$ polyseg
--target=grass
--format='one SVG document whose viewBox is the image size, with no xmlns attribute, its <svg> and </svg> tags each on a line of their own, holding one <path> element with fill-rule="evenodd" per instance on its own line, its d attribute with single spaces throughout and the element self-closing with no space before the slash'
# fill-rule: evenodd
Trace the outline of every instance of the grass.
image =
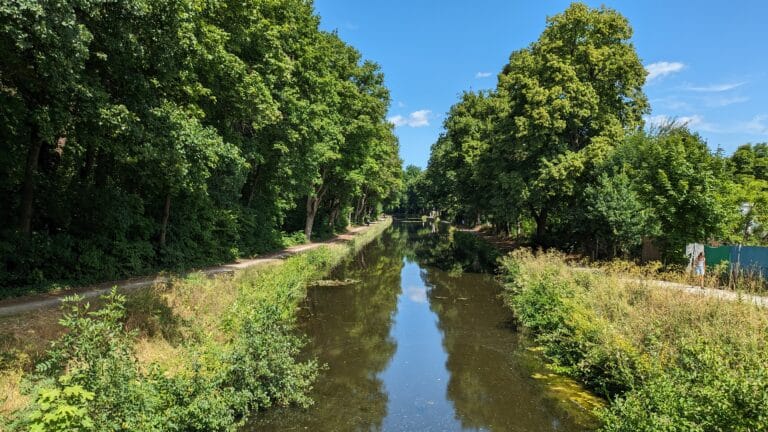
<svg viewBox="0 0 768 432">
<path fill-rule="evenodd" d="M 699 286 L 701 283 L 701 279 L 687 272 L 683 266 L 677 265 L 664 266 L 660 262 L 654 261 L 641 265 L 635 263 L 631 261 L 619 260 L 595 262 L 587 263 L 592 267 L 613 275 L 620 275 L 648 279 L 653 279 L 688 285 Z M 742 269 L 736 272 L 729 271 L 729 263 L 724 262 L 712 267 L 707 267 L 707 271 L 703 281 L 703 286 L 709 288 L 722 289 L 750 294 L 761 295 L 768 293 L 768 282 L 761 272 L 750 269 Z"/>
<path fill-rule="evenodd" d="M 655 286 L 642 280 L 627 280 L 626 273 L 651 275 L 655 273 L 646 269 L 615 266 L 609 273 L 579 271 L 566 264 L 565 257 L 556 253 L 536 254 L 520 249 L 503 261 L 507 286 L 506 299 L 520 321 L 542 347 L 555 370 L 575 378 L 610 401 L 609 407 L 598 411 L 605 431 L 705 431 L 709 430 L 754 431 L 768 429 L 768 312 L 750 304 L 688 294 Z"/>
<path fill-rule="evenodd" d="M 243 331 L 241 327 L 255 304 L 272 305 L 278 308 L 280 317 L 288 322 L 292 320 L 308 284 L 324 276 L 345 257 L 356 252 L 383 232 L 392 223 L 389 218 L 352 237 L 347 242 L 335 242 L 281 261 L 254 267 L 229 275 L 221 275 L 210 278 L 201 273 L 194 273 L 170 282 L 134 291 L 125 302 L 124 330 L 132 337 L 132 352 L 144 372 L 158 367 L 168 376 L 185 376 L 202 367 L 215 369 L 221 352 L 229 350 L 235 337 Z M 21 390 L 25 377 L 46 354 L 51 342 L 62 336 L 64 329 L 59 322 L 62 316 L 62 311 L 45 310 L 1 318 L 0 324 L 0 389 L 5 396 L 0 398 L 0 416 L 9 417 L 29 404 L 29 398 Z M 100 305 L 97 300 L 94 305 L 97 310 Z"/>
<path fill-rule="evenodd" d="M 35 296 L 43 294 L 59 294 L 80 287 L 92 284 L 97 284 L 104 280 L 95 275 L 81 275 L 63 279 L 47 280 L 41 276 L 42 281 L 26 285 L 4 286 L 0 290 L 0 300 L 29 296 Z M 275 240 L 265 242 L 264 246 L 259 248 L 258 253 L 236 253 L 232 255 L 243 259 L 249 259 L 287 248 L 307 243 L 306 237 L 302 231 L 292 232 L 281 231 Z M 126 278 L 126 279 L 146 277 L 161 273 L 171 272 L 184 273 L 193 268 L 198 268 L 202 266 L 211 266 L 222 264 L 222 260 L 210 259 L 191 265 L 163 266 L 156 264 L 138 271 L 128 272 L 121 271 L 114 274 L 112 280 Z M 324 231 L 325 239 L 317 238 L 313 240 L 317 241 L 332 238 L 335 234 L 329 230 Z"/>
</svg>

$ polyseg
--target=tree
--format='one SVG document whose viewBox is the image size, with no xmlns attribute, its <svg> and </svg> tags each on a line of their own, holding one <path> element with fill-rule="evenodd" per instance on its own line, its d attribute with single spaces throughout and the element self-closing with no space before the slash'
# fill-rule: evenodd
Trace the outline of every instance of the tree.
<svg viewBox="0 0 768 432">
<path fill-rule="evenodd" d="M 507 105 L 500 119 L 489 159 L 494 166 L 491 170 L 500 173 L 515 173 L 506 183 L 515 188 L 508 197 L 519 206 L 525 208 L 536 222 L 536 239 L 543 242 L 550 216 L 557 211 L 583 209 L 583 203 L 579 196 L 585 185 L 593 176 L 593 169 L 622 137 L 626 130 L 635 130 L 642 126 L 642 115 L 648 111 L 648 103 L 642 91 L 646 73 L 630 40 L 632 31 L 626 19 L 617 12 L 607 8 L 592 9 L 580 3 L 574 3 L 564 12 L 548 19 L 547 27 L 539 39 L 528 48 L 514 52 L 499 77 L 498 92 Z"/>
<path fill-rule="evenodd" d="M 65 144 L 68 127 L 72 121 L 71 105 L 88 90 L 82 79 L 88 54 L 88 47 L 93 38 L 92 33 L 76 19 L 76 13 L 83 11 L 74 4 L 63 1 L 49 2 L 21 1 L 4 5 L 0 11 L 0 56 L 4 59 L 0 68 L 2 80 L 2 117 L 10 120 L 3 129 L 3 135 L 14 135 L 20 138 L 16 144 L 12 141 L 3 141 L 16 148 L 7 148 L 4 152 L 24 155 L 24 162 L 12 160 L 24 169 L 20 176 L 18 199 L 18 229 L 24 236 L 29 236 L 33 230 L 32 221 L 35 204 L 35 191 L 39 175 L 38 170 L 41 157 L 50 160 L 49 171 L 54 163 L 50 153 L 59 151 Z M 13 188 L 15 181 L 6 186 Z"/>
<path fill-rule="evenodd" d="M 483 192 L 486 180 L 480 170 L 480 160 L 488 150 L 496 111 L 495 100 L 491 92 L 465 92 L 458 103 L 452 106 L 444 123 L 445 134 L 439 138 L 433 147 L 426 175 L 432 188 L 430 194 L 436 208 L 441 210 L 444 218 L 465 223 L 479 223 L 486 202 L 491 198 Z"/>
<path fill-rule="evenodd" d="M 403 184 L 402 195 L 400 198 L 399 205 L 396 212 L 405 215 L 419 216 L 427 213 L 427 204 L 425 194 L 426 190 L 424 183 L 424 177 L 425 173 L 420 167 L 413 165 L 407 165 L 403 171 Z"/>
<path fill-rule="evenodd" d="M 249 0 L 225 4 L 187 0 L 122 0 L 108 1 L 83 0 L 21 1 L 0 6 L 0 138 L 4 144 L 0 155 L 0 192 L 11 199 L 0 209 L 0 257 L 0 286 L 12 286 L 60 280 L 84 282 L 114 278 L 161 268 L 208 264 L 260 253 L 283 245 L 283 231 L 301 229 L 310 237 L 317 213 L 328 217 L 330 229 L 358 202 L 361 214 L 369 215 L 393 197 L 401 181 L 397 141 L 385 119 L 389 97 L 380 68 L 332 33 L 321 31 L 311 2 L 304 0 Z M 293 214 L 301 212 L 302 227 L 294 226 Z"/>
<path fill-rule="evenodd" d="M 768 144 L 763 143 L 754 145 L 746 144 L 739 147 L 729 159 L 733 167 L 735 182 L 727 194 L 731 207 L 739 209 L 739 217 L 735 218 L 729 233 L 730 240 L 736 243 L 751 243 L 764 244 L 768 237 Z"/>
<path fill-rule="evenodd" d="M 595 255 L 599 254 L 601 241 L 611 256 L 616 256 L 618 251 L 625 256 L 629 254 L 632 249 L 640 245 L 642 236 L 648 232 L 648 210 L 641 201 L 626 173 L 621 172 L 614 174 L 602 173 L 598 178 L 595 184 L 588 185 L 585 190 L 586 210 L 585 214 L 587 222 L 585 226 L 595 240 Z"/>
<path fill-rule="evenodd" d="M 701 242 L 722 236 L 737 210 L 725 199 L 727 190 L 726 173 L 720 169 L 716 155 L 712 154 L 701 137 L 684 127 L 676 126 L 661 131 L 655 135 L 641 133 L 630 136 L 616 151 L 616 163 L 624 167 L 635 184 L 638 195 L 646 208 L 650 209 L 651 225 L 656 227 L 654 234 L 658 235 L 663 251 L 668 259 L 675 261 L 682 259 L 685 245 L 692 242 Z"/>
</svg>

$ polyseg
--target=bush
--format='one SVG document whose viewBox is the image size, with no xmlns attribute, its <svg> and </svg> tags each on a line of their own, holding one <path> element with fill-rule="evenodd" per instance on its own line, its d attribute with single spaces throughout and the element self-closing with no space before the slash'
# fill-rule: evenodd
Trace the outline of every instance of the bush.
<svg viewBox="0 0 768 432">
<path fill-rule="evenodd" d="M 277 305 L 255 305 L 234 336 L 232 346 L 218 345 L 209 353 L 191 351 L 190 370 L 172 375 L 153 364 L 144 373 L 132 350 L 132 334 L 123 328 L 125 298 L 114 291 L 104 299 L 105 304 L 100 310 L 92 310 L 88 304 L 80 305 L 78 298 L 69 298 L 65 303 L 68 310 L 61 322 L 69 331 L 53 345 L 46 360 L 38 365 L 36 374 L 29 379 L 36 395 L 34 403 L 14 426 L 22 431 L 28 429 L 44 431 L 91 430 L 94 423 L 99 425 L 99 430 L 184 431 L 213 431 L 236 430 L 250 412 L 276 404 L 281 405 L 296 403 L 305 406 L 310 403 L 307 393 L 316 377 L 316 362 L 299 363 L 295 360 L 303 341 L 292 334 L 292 325 L 281 317 Z M 213 360 L 208 359 L 207 354 L 213 354 Z"/>
<path fill-rule="evenodd" d="M 752 350 L 737 352 L 724 351 L 724 347 L 705 343 L 701 341 L 689 340 L 685 345 L 676 366 L 655 377 L 644 385 L 618 399 L 602 415 L 606 431 L 614 432 L 647 431 L 736 431 L 748 432 L 768 429 L 768 367 L 763 356 Z"/>
<path fill-rule="evenodd" d="M 610 406 L 600 413 L 606 431 L 755 431 L 768 429 L 768 339 L 764 330 L 768 327 L 768 316 L 751 305 L 687 295 L 634 282 L 626 282 L 604 274 L 581 271 L 567 267 L 562 256 L 553 253 L 535 255 L 528 251 L 516 251 L 502 262 L 507 289 L 506 300 L 513 309 L 519 322 L 531 332 L 556 370 L 577 378 L 611 401 Z"/>
<path fill-rule="evenodd" d="M 35 403 L 38 408 L 30 413 L 29 418 L 30 422 L 29 427 L 29 432 L 55 432 L 60 431 L 75 432 L 95 430 L 95 424 L 88 414 L 87 409 L 87 403 L 93 399 L 94 393 L 85 390 L 81 385 L 68 385 L 69 377 L 63 375 L 59 381 L 63 385 L 63 389 L 53 388 L 42 389 L 39 393 Z"/>
<path fill-rule="evenodd" d="M 291 404 L 306 406 L 312 402 L 308 395 L 319 368 L 316 361 L 297 361 L 304 340 L 295 334 L 295 314 L 309 283 L 323 276 L 348 255 L 357 251 L 389 226 L 391 220 L 371 228 L 348 244 L 332 244 L 289 258 L 280 265 L 261 266 L 211 280 L 199 274 L 174 282 L 168 287 L 155 287 L 132 296 L 130 303 L 114 291 L 103 299 L 103 304 L 97 310 L 75 298 L 66 299 L 62 321 L 66 331 L 53 345 L 32 375 L 24 378 L 33 403 L 16 414 L 8 430 L 29 430 L 32 426 L 44 431 L 87 430 L 91 420 L 98 430 L 183 431 L 235 431 L 254 413 L 266 408 Z M 126 319 L 126 303 L 131 309 Z"/>
</svg>

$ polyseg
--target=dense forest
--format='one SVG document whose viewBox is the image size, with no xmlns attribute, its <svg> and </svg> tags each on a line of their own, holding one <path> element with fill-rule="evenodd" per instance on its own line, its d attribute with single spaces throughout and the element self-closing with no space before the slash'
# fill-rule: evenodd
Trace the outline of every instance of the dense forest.
<svg viewBox="0 0 768 432">
<path fill-rule="evenodd" d="M 489 223 L 502 233 L 529 237 L 535 245 L 554 246 L 599 257 L 637 254 L 643 237 L 653 239 L 666 257 L 679 257 L 686 242 L 714 240 L 758 244 L 768 241 L 763 225 L 768 213 L 768 144 L 743 145 L 730 157 L 709 149 L 705 140 L 682 124 L 647 125 L 644 120 L 651 110 L 643 89 L 647 73 L 631 42 L 632 30 L 626 18 L 609 8 L 592 9 L 576 2 L 563 13 L 550 18 L 540 38 L 528 47 L 512 53 L 493 91 L 465 92 L 445 117 L 444 131 L 433 146 L 427 170 L 412 166 L 405 169 L 405 194 L 398 211 L 420 215 L 438 209 L 443 219 L 468 225 Z"/>
<path fill-rule="evenodd" d="M 3 203 L 0 209 L 0 286 L 23 286 L 59 281 L 90 281 L 141 273 L 160 268 L 179 268 L 229 260 L 282 246 L 287 239 L 309 240 L 315 230 L 325 234 L 369 217 L 396 198 L 402 175 L 397 140 L 385 117 L 390 101 L 380 68 L 334 34 L 320 30 L 311 0 L 248 0 L 237 2 L 178 0 L 60 0 L 50 1 L 20 0 L 0 5 L 0 184 Z"/>
</svg>

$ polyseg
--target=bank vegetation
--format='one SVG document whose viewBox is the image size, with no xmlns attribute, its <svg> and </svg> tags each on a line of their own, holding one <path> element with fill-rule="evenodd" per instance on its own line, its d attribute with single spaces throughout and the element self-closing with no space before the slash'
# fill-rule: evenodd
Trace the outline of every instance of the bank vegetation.
<svg viewBox="0 0 768 432">
<path fill-rule="evenodd" d="M 554 252 L 537 254 L 521 249 L 504 258 L 502 267 L 507 289 L 505 297 L 520 323 L 533 336 L 556 371 L 575 378 L 609 401 L 608 407 L 600 412 L 604 431 L 733 431 L 752 432 L 768 429 L 768 313 L 752 304 L 687 294 L 657 286 L 653 281 L 630 280 L 600 272 L 585 271 L 567 265 L 564 256 Z"/>
<path fill-rule="evenodd" d="M 125 277 L 216 264 L 284 247 L 287 241 L 329 235 L 353 222 L 373 217 L 392 200 L 400 182 L 401 168 L 394 128 L 385 118 L 390 99 L 380 68 L 333 32 L 322 31 L 311 0 L 196 1 L 192 0 L 61 0 L 53 1 L 19 0 L 0 5 L 0 196 L 0 297 Z"/>
<path fill-rule="evenodd" d="M 303 406 L 313 403 L 308 395 L 320 367 L 314 360 L 298 360 L 304 338 L 295 331 L 295 313 L 308 285 L 326 275 L 337 264 L 377 236 L 392 223 L 389 218 L 372 226 L 346 243 L 329 244 L 273 264 L 266 264 L 234 274 L 209 278 L 199 273 L 125 297 L 115 291 L 94 305 L 72 298 L 65 303 L 60 314 L 51 313 L 3 319 L 0 386 L 4 391 L 1 414 L 3 430 L 68 431 L 122 430 L 161 431 L 234 431 L 262 409 L 292 404 Z M 59 318 L 57 323 L 45 318 L 36 322 L 36 318 L 51 314 Z"/>
</svg>

